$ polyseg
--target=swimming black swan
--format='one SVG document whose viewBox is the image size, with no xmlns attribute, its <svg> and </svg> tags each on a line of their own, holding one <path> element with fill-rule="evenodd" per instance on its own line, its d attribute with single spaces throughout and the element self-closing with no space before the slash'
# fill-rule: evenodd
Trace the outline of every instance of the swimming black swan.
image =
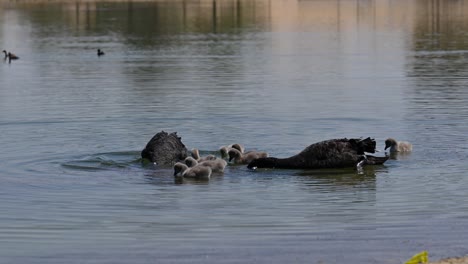
<svg viewBox="0 0 468 264">
<path fill-rule="evenodd" d="M 320 142 L 310 145 L 301 152 L 288 158 L 276 158 L 272 157 L 255 159 L 247 165 L 249 169 L 261 168 L 273 168 L 296 169 L 310 169 L 333 168 L 337 168 L 354 167 L 358 165 L 374 165 L 383 164 L 389 157 L 377 157 L 365 154 L 365 152 L 371 153 L 375 153 L 376 145 L 375 140 L 370 138 L 362 139 L 350 139 L 345 138 L 341 139 L 333 139 Z"/>
<path fill-rule="evenodd" d="M 141 155 L 143 159 L 147 159 L 159 165 L 167 165 L 171 166 L 178 161 L 183 161 L 188 155 L 188 151 L 185 146 L 182 142 L 180 137 L 177 136 L 177 131 L 170 134 L 164 131 L 161 131 L 154 136 L 147 144 L 146 147 L 142 150 Z"/>
<path fill-rule="evenodd" d="M 97 55 L 100 56 L 105 55 L 105 53 L 100 49 L 97 50 Z"/>
<path fill-rule="evenodd" d="M 388 138 L 385 142 L 385 151 L 387 148 L 391 148 L 389 150 L 390 153 L 401 152 L 411 152 L 412 150 L 412 144 L 408 142 L 404 141 L 396 141 L 396 140 L 392 138 Z"/>
</svg>

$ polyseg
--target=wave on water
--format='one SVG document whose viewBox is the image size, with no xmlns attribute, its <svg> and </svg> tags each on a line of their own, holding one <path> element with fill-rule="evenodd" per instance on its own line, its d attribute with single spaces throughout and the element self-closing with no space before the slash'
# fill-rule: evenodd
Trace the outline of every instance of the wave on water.
<svg viewBox="0 0 468 264">
<path fill-rule="evenodd" d="M 92 154 L 80 157 L 76 157 L 76 159 L 64 162 L 61 165 L 66 168 L 70 169 L 95 171 L 102 170 L 106 170 L 119 169 L 133 167 L 140 167 L 151 169 L 157 168 L 158 166 L 148 161 L 142 160 L 140 151 L 122 151 L 118 152 L 100 153 Z M 205 156 L 210 154 L 219 156 L 217 151 L 210 151 L 200 150 L 200 155 Z"/>
<path fill-rule="evenodd" d="M 76 170 L 84 170 L 91 171 L 106 170 L 119 169 L 131 167 L 141 166 L 142 162 L 141 156 L 139 151 L 124 151 L 120 152 L 100 153 L 88 155 L 78 158 L 75 160 L 68 161 L 61 164 L 65 168 Z"/>
</svg>

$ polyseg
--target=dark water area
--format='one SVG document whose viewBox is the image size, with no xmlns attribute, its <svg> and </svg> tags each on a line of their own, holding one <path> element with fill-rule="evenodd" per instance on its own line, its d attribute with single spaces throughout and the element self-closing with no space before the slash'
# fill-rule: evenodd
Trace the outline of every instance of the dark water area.
<svg viewBox="0 0 468 264">
<path fill-rule="evenodd" d="M 468 237 L 464 232 L 468 227 L 468 144 L 468 1 L 292 1 L 243 0 L 237 1 L 0 1 L 0 48 L 15 53 L 21 59 L 0 63 L 0 263 L 402 263 L 417 252 L 427 249 L 431 260 L 468 254 Z M 305 171 L 301 170 L 249 170 L 244 166 L 229 165 L 223 175 L 214 175 L 208 182 L 193 181 L 175 182 L 172 168 L 141 163 L 140 152 L 152 136 L 161 130 L 178 132 L 187 147 L 200 149 L 203 155 L 216 154 L 220 146 L 238 142 L 247 148 L 270 152 L 270 156 L 287 157 L 318 141 L 344 137 L 374 137 L 378 143 L 379 155 L 384 155 L 384 140 L 389 137 L 414 143 L 413 153 L 396 155 L 382 166 L 367 167 L 362 172 L 351 169 Z M 99 48 L 107 54 L 98 57 L 95 51 Z"/>
</svg>

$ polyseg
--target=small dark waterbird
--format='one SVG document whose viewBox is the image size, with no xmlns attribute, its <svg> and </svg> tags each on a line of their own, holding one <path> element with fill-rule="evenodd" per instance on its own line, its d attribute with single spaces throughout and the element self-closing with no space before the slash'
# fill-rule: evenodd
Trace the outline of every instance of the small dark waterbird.
<svg viewBox="0 0 468 264">
<path fill-rule="evenodd" d="M 97 55 L 100 56 L 105 55 L 104 51 L 100 50 L 102 49 L 97 49 Z"/>
<path fill-rule="evenodd" d="M 10 52 L 8 52 L 5 50 L 4 50 L 2 51 L 5 55 L 4 59 L 6 60 L 7 58 L 11 63 L 11 60 L 16 60 L 20 58 L 16 55 Z"/>
</svg>

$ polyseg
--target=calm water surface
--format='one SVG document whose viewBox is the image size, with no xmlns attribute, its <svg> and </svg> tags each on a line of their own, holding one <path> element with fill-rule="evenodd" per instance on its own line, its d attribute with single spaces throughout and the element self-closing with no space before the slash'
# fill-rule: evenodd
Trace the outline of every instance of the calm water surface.
<svg viewBox="0 0 468 264">
<path fill-rule="evenodd" d="M 428 250 L 431 259 L 468 254 L 468 178 L 468 144 L 468 1 L 360 1 L 354 0 L 342 1 L 180 1 L 143 2 L 3 1 L 0 5 L 0 48 L 15 52 L 21 60 L 0 62 L 0 263 L 401 263 L 420 250 Z M 335 137 L 375 137 L 383 156 L 383 142 L 388 136 L 413 142 L 414 153 L 395 157 L 383 166 L 368 168 L 361 173 L 351 170 L 294 171 L 290 170 L 248 171 L 245 166 L 231 166 L 208 182 L 174 183 L 171 169 L 141 163 L 139 153 L 153 135 L 161 130 L 177 131 L 188 148 L 200 148 L 203 154 L 215 153 L 221 145 L 240 142 L 248 149 L 266 150 L 273 156 L 285 157 L 296 153 L 311 143 Z M 107 55 L 97 58 L 96 48 L 102 48 Z"/>
</svg>

